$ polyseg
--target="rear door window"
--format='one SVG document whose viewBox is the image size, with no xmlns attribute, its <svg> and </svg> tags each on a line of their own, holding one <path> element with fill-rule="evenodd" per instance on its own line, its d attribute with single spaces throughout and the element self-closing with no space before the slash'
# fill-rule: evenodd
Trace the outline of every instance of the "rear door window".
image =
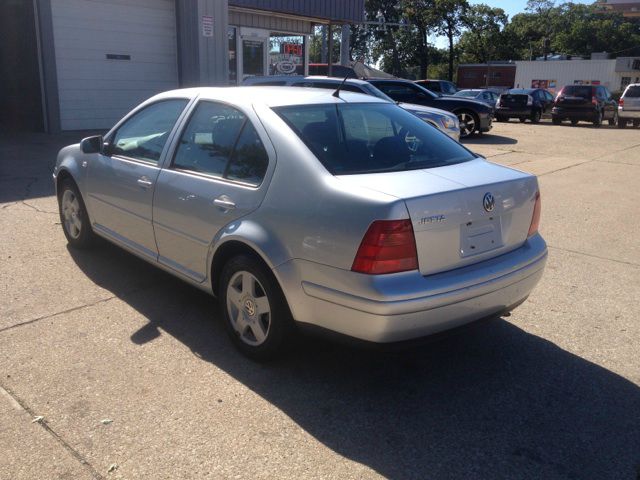
<svg viewBox="0 0 640 480">
<path fill-rule="evenodd" d="M 209 101 L 202 101 L 196 108 L 184 130 L 174 156 L 172 167 L 176 169 L 228 179 L 254 185 L 260 184 L 266 172 L 268 161 L 268 155 L 254 127 L 242 112 L 228 105 Z"/>
</svg>

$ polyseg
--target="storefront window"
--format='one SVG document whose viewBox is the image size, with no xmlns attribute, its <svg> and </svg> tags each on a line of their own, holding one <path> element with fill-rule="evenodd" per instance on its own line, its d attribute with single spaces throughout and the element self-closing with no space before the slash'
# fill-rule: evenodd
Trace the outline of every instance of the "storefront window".
<svg viewBox="0 0 640 480">
<path fill-rule="evenodd" d="M 304 52 L 305 44 L 303 35 L 295 35 L 272 33 L 269 39 L 269 75 L 287 75 L 304 74 Z"/>
<path fill-rule="evenodd" d="M 237 84 L 237 52 L 236 31 L 236 27 L 228 27 L 228 42 L 229 54 L 228 52 L 229 60 L 229 84 L 233 85 Z"/>
</svg>

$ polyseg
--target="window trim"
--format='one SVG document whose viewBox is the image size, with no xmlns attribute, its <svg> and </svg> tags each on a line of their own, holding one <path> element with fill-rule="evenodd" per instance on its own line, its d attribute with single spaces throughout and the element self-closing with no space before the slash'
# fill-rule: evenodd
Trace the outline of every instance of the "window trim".
<svg viewBox="0 0 640 480">
<path fill-rule="evenodd" d="M 260 189 L 264 183 L 269 171 L 272 161 L 271 157 L 263 139 L 255 125 L 250 119 L 250 115 L 237 105 L 215 99 L 204 98 L 197 98 L 191 107 L 187 117 L 181 122 L 181 127 L 172 140 L 173 150 L 170 155 L 170 159 L 167 165 L 163 167 L 164 169 L 209 180 L 213 180 L 228 184 L 250 188 L 256 190 Z M 207 103 L 217 105 L 223 105 L 236 110 L 243 114 L 245 117 L 244 121 L 233 143 L 230 155 L 226 163 L 222 176 L 218 176 L 210 173 L 193 171 L 175 166 L 175 161 L 180 145 L 180 140 L 188 127 L 200 104 Z M 236 149 L 237 144 L 245 127 L 249 121 L 256 132 L 265 151 L 268 161 L 267 168 L 264 175 L 259 184 L 254 184 L 231 179 L 224 177 L 228 169 Z"/>
<path fill-rule="evenodd" d="M 161 98 L 151 102 L 144 102 L 131 111 L 116 124 L 105 136 L 105 141 L 111 147 L 114 138 L 122 127 L 131 119 L 139 113 L 146 109 L 161 103 L 174 100 L 182 100 L 186 102 L 182 110 L 176 119 L 170 131 L 159 157 L 157 161 L 142 159 L 120 154 L 108 152 L 106 156 L 120 160 L 124 160 L 129 162 L 158 168 L 162 168 L 163 160 L 167 154 L 167 150 L 171 145 L 177 128 L 179 128 L 182 122 L 182 119 L 192 103 L 194 98 L 176 96 L 172 97 Z"/>
</svg>

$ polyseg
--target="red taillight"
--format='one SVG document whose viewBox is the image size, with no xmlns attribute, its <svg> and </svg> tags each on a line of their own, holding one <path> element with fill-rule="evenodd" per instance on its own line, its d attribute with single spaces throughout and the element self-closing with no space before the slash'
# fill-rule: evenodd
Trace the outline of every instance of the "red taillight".
<svg viewBox="0 0 640 480">
<path fill-rule="evenodd" d="M 369 227 L 360 245 L 352 266 L 352 271 L 367 274 L 385 274 L 418 269 L 417 253 L 414 234 L 411 221 L 406 219 L 404 220 L 382 220 L 374 221 Z"/>
<path fill-rule="evenodd" d="M 598 101 L 597 103 L 597 99 L 596 96 L 592 96 L 591 102 L 593 105 L 597 105 Z"/>
<path fill-rule="evenodd" d="M 624 107 L 624 99 L 622 98 L 621 97 L 618 101 L 618 105 L 621 107 Z"/>
<path fill-rule="evenodd" d="M 538 232 L 541 210 L 541 203 L 540 194 L 538 190 L 535 196 L 535 203 L 531 222 L 530 227 L 528 232 L 528 236 L 532 236 Z"/>
</svg>

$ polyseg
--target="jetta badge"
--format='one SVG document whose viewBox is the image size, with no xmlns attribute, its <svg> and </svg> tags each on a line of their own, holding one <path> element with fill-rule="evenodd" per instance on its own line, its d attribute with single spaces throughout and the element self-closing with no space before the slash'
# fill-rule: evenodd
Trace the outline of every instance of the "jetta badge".
<svg viewBox="0 0 640 480">
<path fill-rule="evenodd" d="M 493 195 L 489 192 L 486 192 L 483 198 L 483 206 L 485 210 L 485 211 L 490 212 L 494 210 L 495 206 L 495 199 Z"/>
</svg>

